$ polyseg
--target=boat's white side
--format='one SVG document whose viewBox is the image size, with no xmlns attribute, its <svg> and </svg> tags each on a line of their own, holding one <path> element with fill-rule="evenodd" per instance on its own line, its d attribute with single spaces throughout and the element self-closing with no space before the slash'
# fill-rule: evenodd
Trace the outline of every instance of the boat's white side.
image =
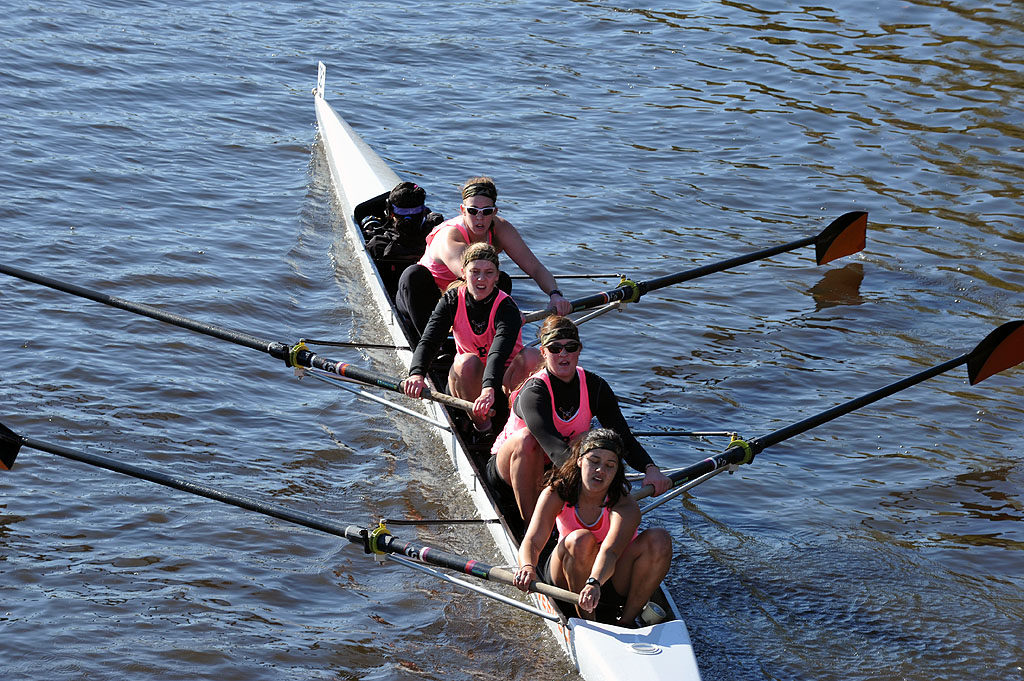
<svg viewBox="0 0 1024 681">
<path fill-rule="evenodd" d="M 565 624 L 544 620 L 586 681 L 637 679 L 668 679 L 683 681 L 699 681 L 700 676 L 687 630 L 674 603 L 667 598 L 677 619 L 642 629 L 630 630 L 569 617 Z M 359 263 L 368 284 L 369 291 L 396 346 L 410 345 L 376 268 L 364 246 L 361 232 L 353 217 L 354 207 L 389 190 L 401 180 L 393 171 L 325 101 L 325 66 L 320 62 L 314 100 L 319 130 L 353 255 Z M 448 431 L 439 433 L 457 473 L 469 492 L 482 518 L 500 518 L 500 513 L 493 503 L 460 441 L 449 415 L 439 403 L 424 401 L 430 416 L 439 422 L 448 424 Z M 487 524 L 505 562 L 513 566 L 517 560 L 517 545 L 504 522 Z M 545 611 L 558 614 L 557 606 L 545 596 L 533 594 L 536 605 Z M 406 370 L 411 362 L 411 350 L 399 350 L 399 357 Z"/>
</svg>

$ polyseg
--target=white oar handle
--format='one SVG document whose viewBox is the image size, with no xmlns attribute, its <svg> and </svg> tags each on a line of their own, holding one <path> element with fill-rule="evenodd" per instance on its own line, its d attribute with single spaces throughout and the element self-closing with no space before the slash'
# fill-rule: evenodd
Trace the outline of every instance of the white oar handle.
<svg viewBox="0 0 1024 681">
<path fill-rule="evenodd" d="M 536 580 L 531 583 L 529 590 L 535 592 L 563 601 L 575 604 L 579 604 L 579 594 Z M 489 577 L 506 584 L 514 585 L 514 581 L 515 573 L 506 569 L 494 567 L 490 570 Z"/>
<path fill-rule="evenodd" d="M 447 394 L 438 392 L 433 392 L 428 388 L 424 388 L 420 396 L 421 398 L 431 400 L 445 405 L 454 408 L 462 410 L 472 415 L 474 406 L 473 402 L 451 396 Z"/>
</svg>

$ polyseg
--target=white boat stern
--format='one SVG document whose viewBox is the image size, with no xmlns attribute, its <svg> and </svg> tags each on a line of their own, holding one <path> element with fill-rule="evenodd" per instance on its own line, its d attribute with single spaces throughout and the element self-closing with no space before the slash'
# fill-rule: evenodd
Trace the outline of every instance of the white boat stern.
<svg viewBox="0 0 1024 681">
<path fill-rule="evenodd" d="M 634 679 L 684 681 L 700 681 L 700 675 L 687 629 L 683 620 L 674 620 L 639 629 L 627 629 L 571 617 L 569 624 L 572 634 L 572 645 L 580 675 L 587 681 L 630 681 Z"/>
</svg>

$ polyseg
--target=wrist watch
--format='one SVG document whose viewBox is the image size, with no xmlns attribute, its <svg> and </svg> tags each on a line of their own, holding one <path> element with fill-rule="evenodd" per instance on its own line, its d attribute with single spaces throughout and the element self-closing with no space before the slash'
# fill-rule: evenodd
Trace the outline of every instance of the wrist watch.
<svg viewBox="0 0 1024 681">
<path fill-rule="evenodd" d="M 595 586 L 599 588 L 601 587 L 601 583 L 594 577 L 590 577 L 586 580 L 585 585 L 590 586 Z"/>
</svg>

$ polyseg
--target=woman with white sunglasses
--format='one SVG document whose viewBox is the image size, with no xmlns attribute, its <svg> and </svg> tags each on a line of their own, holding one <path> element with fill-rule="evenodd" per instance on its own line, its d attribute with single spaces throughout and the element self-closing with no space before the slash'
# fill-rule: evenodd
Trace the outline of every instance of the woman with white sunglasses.
<svg viewBox="0 0 1024 681">
<path fill-rule="evenodd" d="M 418 341 L 441 294 L 454 281 L 462 277 L 462 257 L 466 248 L 475 243 L 491 243 L 498 253 L 504 252 L 528 275 L 549 298 L 549 308 L 560 314 L 569 314 L 572 305 L 559 291 L 554 277 L 532 252 L 512 224 L 498 215 L 496 186 L 490 177 L 473 177 L 462 186 L 462 202 L 459 215 L 438 225 L 426 237 L 426 250 L 418 263 L 406 269 L 399 280 L 396 305 L 412 341 Z M 498 287 L 510 290 L 510 280 L 506 279 Z"/>
</svg>

